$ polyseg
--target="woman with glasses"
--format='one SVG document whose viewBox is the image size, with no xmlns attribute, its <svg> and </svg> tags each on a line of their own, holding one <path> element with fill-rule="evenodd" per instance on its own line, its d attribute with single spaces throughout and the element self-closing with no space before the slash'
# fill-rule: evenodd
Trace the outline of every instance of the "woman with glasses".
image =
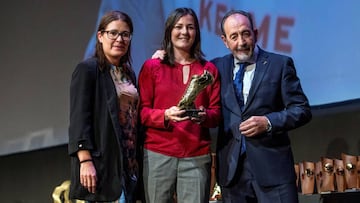
<svg viewBox="0 0 360 203">
<path fill-rule="evenodd" d="M 210 137 L 209 128 L 216 127 L 220 120 L 220 88 L 219 75 L 215 66 L 204 59 L 201 49 L 200 30 L 198 20 L 194 11 L 189 8 L 178 8 L 169 15 L 166 22 L 163 43 L 163 48 L 167 54 L 163 60 L 157 59 L 150 59 L 145 62 L 140 72 L 139 78 L 140 106 L 140 115 L 142 124 L 146 127 L 144 145 L 143 175 L 146 203 L 171 203 L 175 192 L 178 202 L 209 203 L 210 175 L 211 160 L 210 153 Z M 202 75 L 205 71 L 213 76 L 213 83 L 209 85 L 199 93 L 193 102 L 193 108 L 201 111 L 197 114 L 186 114 L 186 110 L 178 105 L 187 89 L 193 78 Z"/>
<path fill-rule="evenodd" d="M 103 16 L 98 27 L 95 56 L 79 63 L 73 72 L 70 89 L 70 104 L 69 153 L 71 157 L 71 181 L 70 198 L 86 200 L 90 202 L 109 202 L 121 199 L 121 202 L 134 202 L 133 195 L 137 180 L 138 167 L 135 159 L 139 95 L 137 90 L 135 74 L 131 66 L 131 56 L 130 51 L 133 26 L 131 19 L 127 14 L 119 11 L 112 11 Z"/>
</svg>

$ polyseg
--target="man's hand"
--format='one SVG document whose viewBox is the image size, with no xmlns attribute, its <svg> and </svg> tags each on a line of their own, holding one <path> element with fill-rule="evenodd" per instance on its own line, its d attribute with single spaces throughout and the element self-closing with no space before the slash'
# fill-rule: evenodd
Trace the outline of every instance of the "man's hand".
<svg viewBox="0 0 360 203">
<path fill-rule="evenodd" d="M 244 121 L 240 124 L 239 129 L 242 134 L 247 137 L 252 137 L 265 132 L 267 131 L 268 122 L 266 117 L 264 116 L 253 116 L 248 119 Z"/>
</svg>

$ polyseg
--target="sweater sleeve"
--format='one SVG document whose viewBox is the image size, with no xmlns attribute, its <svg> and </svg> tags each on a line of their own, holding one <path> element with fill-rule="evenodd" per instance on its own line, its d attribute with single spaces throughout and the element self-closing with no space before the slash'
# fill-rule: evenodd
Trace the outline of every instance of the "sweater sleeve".
<svg viewBox="0 0 360 203">
<path fill-rule="evenodd" d="M 155 83 L 155 78 L 154 71 L 158 68 L 157 65 L 156 60 L 147 60 L 143 65 L 141 70 L 139 74 L 139 83 L 140 101 L 141 99 L 140 106 L 140 112 L 141 122 L 144 126 L 156 128 L 166 128 L 164 120 L 164 115 L 165 109 L 157 109 L 153 108 L 154 104 L 155 90 L 154 91 Z"/>
<path fill-rule="evenodd" d="M 217 127 L 221 119 L 221 115 L 220 88 L 220 76 L 217 69 L 214 64 L 208 62 L 205 68 L 212 74 L 214 78 L 214 82 L 206 88 L 207 93 L 209 101 L 208 102 L 208 106 L 206 109 L 206 115 L 207 115 L 206 119 L 202 124 L 202 126 L 210 128 Z"/>
</svg>

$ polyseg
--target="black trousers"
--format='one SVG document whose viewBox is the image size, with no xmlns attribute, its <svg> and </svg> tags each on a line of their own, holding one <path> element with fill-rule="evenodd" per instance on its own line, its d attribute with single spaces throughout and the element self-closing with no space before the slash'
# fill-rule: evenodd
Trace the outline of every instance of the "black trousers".
<svg viewBox="0 0 360 203">
<path fill-rule="evenodd" d="M 235 179 L 233 183 L 226 187 L 221 187 L 223 203 L 298 203 L 298 196 L 297 189 L 295 181 L 290 183 L 278 185 L 267 187 L 260 186 L 255 179 L 245 153 L 240 160 L 243 163 L 240 163 L 235 175 Z M 263 169 L 266 170 L 266 168 Z"/>
</svg>

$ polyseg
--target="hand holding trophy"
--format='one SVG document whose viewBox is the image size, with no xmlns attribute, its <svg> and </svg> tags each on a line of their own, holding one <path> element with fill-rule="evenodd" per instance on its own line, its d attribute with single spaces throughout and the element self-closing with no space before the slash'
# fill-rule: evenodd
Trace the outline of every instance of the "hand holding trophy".
<svg viewBox="0 0 360 203">
<path fill-rule="evenodd" d="M 195 117 L 195 118 L 199 116 L 199 114 L 198 113 L 203 111 L 203 109 L 196 109 L 194 103 L 194 101 L 200 92 L 204 89 L 214 81 L 214 79 L 210 72 L 206 70 L 203 71 L 205 72 L 201 75 L 193 75 L 189 84 L 189 85 L 183 95 L 177 106 L 181 109 L 182 109 L 186 110 L 183 116 Z"/>
</svg>

